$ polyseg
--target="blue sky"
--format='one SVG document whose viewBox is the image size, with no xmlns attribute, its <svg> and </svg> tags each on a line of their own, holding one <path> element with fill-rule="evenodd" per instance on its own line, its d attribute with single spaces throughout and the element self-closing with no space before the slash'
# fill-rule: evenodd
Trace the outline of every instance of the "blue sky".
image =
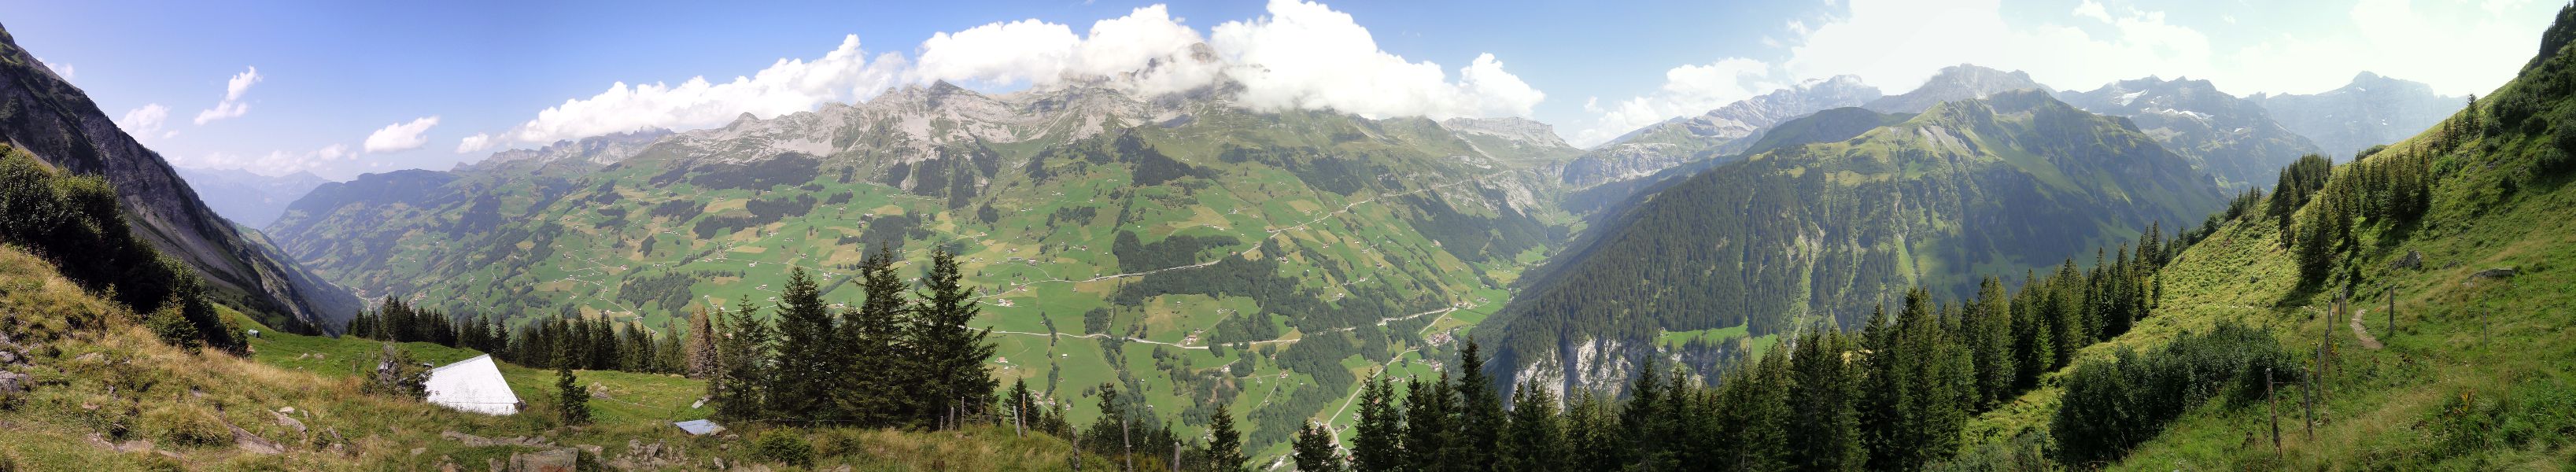
<svg viewBox="0 0 2576 472">
<path fill-rule="evenodd" d="M 18 42 L 85 90 L 127 130 L 180 166 L 241 168 L 272 175 L 308 170 L 333 179 L 404 168 L 444 169 L 504 149 L 636 127 L 712 127 L 744 112 L 766 117 L 836 101 L 862 101 L 885 87 L 949 80 L 995 92 L 1049 84 L 1058 76 L 1119 71 L 1201 41 L 1213 45 L 1222 62 L 1204 70 L 1177 68 L 1131 86 L 1148 91 L 1192 84 L 1218 73 L 1251 83 L 1246 106 L 1333 108 L 1375 116 L 1524 116 L 1550 123 L 1577 145 L 1590 145 L 1633 128 L 1820 77 L 1850 73 L 1893 94 L 1910 88 L 1943 65 L 1965 62 L 2024 71 L 2057 88 L 2090 89 L 2108 81 L 2150 75 L 2210 78 L 2227 93 L 2310 93 L 2332 89 L 2364 70 L 2430 83 L 2442 94 L 2483 93 L 2511 77 L 2560 3 L 2531 0 L 2378 0 L 2129 2 L 2122 0 L 1873 0 L 1516 4 L 1489 2 L 1034 2 L 766 3 L 753 6 L 632 2 L 256 2 L 0 1 L 1 21 Z"/>
</svg>

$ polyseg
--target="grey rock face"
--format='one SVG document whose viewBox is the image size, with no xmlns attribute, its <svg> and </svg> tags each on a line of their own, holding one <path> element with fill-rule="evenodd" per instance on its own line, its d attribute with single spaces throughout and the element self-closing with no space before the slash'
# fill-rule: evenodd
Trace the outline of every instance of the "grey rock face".
<svg viewBox="0 0 2576 472">
<path fill-rule="evenodd" d="M 2277 176 L 2278 170 L 2304 155 L 2323 152 L 2315 143 L 2275 122 L 2267 111 L 2255 102 L 2219 92 L 2208 80 L 2146 78 L 2113 82 L 2088 92 L 2058 92 L 2059 99 L 2094 113 L 2126 117 L 2161 146 L 2192 161 L 2205 172 L 2233 185 L 2268 184 Z"/>
<path fill-rule="evenodd" d="M 2046 91 L 2050 89 L 2036 82 L 2023 71 L 2009 72 L 1968 64 L 1947 67 L 1915 89 L 1903 94 L 1879 98 L 1861 106 L 1882 113 L 1921 113 L 1942 102 L 1981 98 L 2000 92 L 2031 89 Z"/>
</svg>

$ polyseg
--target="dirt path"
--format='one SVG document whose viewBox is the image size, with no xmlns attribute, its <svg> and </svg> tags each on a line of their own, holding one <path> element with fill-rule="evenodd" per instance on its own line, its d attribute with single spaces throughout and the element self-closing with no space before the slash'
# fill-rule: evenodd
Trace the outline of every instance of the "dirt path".
<svg viewBox="0 0 2576 472">
<path fill-rule="evenodd" d="M 2362 346 L 2368 349 L 2377 350 L 2383 348 L 2383 344 L 2369 333 L 2364 326 L 2364 321 L 2367 309 L 2356 309 L 2350 321 L 2350 327 Z"/>
</svg>

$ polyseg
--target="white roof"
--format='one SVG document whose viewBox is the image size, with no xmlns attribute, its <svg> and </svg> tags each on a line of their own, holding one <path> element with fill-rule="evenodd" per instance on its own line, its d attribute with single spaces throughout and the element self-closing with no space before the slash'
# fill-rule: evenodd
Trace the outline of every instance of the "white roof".
<svg viewBox="0 0 2576 472">
<path fill-rule="evenodd" d="M 462 411 L 496 415 L 509 415 L 517 413 L 519 401 L 489 355 L 483 355 L 432 369 L 426 386 L 428 402 Z"/>
</svg>

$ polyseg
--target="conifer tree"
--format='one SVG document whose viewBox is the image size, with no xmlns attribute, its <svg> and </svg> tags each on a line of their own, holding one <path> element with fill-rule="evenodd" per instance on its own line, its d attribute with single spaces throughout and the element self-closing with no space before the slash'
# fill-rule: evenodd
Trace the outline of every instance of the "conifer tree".
<svg viewBox="0 0 2576 472">
<path fill-rule="evenodd" d="M 1426 382 L 1418 376 L 1409 380 L 1404 404 L 1406 421 L 1403 445 L 1408 471 L 1439 471 L 1451 431 L 1456 425 L 1449 378 L 1445 372 L 1434 380 Z"/>
<path fill-rule="evenodd" d="M 1402 470 L 1405 464 L 1403 446 L 1403 411 L 1394 395 L 1391 376 L 1381 370 L 1363 383 L 1352 453 L 1352 469 L 1357 472 L 1396 472 Z"/>
<path fill-rule="evenodd" d="M 591 416 L 587 404 L 590 395 L 579 385 L 570 363 L 558 363 L 556 370 L 557 379 L 556 383 L 557 391 L 560 423 L 566 425 L 580 425 L 589 423 Z M 558 352 L 568 356 L 572 349 L 571 343 L 559 343 Z"/>
<path fill-rule="evenodd" d="M 2012 324 L 2014 320 L 2009 299 L 1999 278 L 1990 275 L 1981 281 L 1976 300 L 1968 308 L 1968 329 L 1976 365 L 1980 410 L 2002 403 L 2012 391 L 2018 371 L 2015 365 L 2014 330 Z"/>
<path fill-rule="evenodd" d="M 929 270 L 922 277 L 924 293 L 920 294 L 919 318 L 914 324 L 912 347 L 924 362 L 919 366 L 930 378 L 919 386 L 934 403 L 930 405 L 928 421 L 953 427 L 954 419 L 977 414 L 990 405 L 997 385 L 984 362 L 991 358 L 996 346 L 986 342 L 990 331 L 972 328 L 967 325 L 980 311 L 973 300 L 974 290 L 964 285 L 955 254 L 943 249 L 935 250 Z"/>
<path fill-rule="evenodd" d="M 751 305 L 747 296 L 733 306 L 739 307 L 731 314 L 723 316 L 728 326 L 718 337 L 718 357 L 721 366 L 720 373 L 710 384 L 713 401 L 717 406 L 717 416 L 735 420 L 755 419 L 763 416 L 765 388 L 770 378 L 766 368 L 770 354 L 771 335 L 768 325 L 757 317 L 758 307 Z"/>
<path fill-rule="evenodd" d="M 1455 387 L 1459 404 L 1456 411 L 1458 425 L 1451 430 L 1455 434 L 1444 449 L 1444 461 L 1451 470 L 1466 470 L 1487 467 L 1497 460 L 1496 447 L 1506 421 L 1501 404 L 1501 397 L 1494 391 L 1491 378 L 1483 372 L 1484 364 L 1480 347 L 1474 339 L 1468 338 L 1460 350 L 1459 379 Z"/>
<path fill-rule="evenodd" d="M 1495 469 L 1501 471 L 1530 472 L 1549 472 L 1567 470 L 1569 454 L 1564 423 L 1557 410 L 1556 398 L 1534 379 L 1522 383 L 1515 390 L 1510 419 L 1499 449 L 1500 454 Z"/>
<path fill-rule="evenodd" d="M 1565 414 L 1567 444 L 1571 451 L 1567 470 L 1589 472 L 1607 472 L 1620 470 L 1629 462 L 1626 453 L 1631 450 L 1624 441 L 1616 416 L 1610 411 L 1612 406 L 1599 395 L 1590 390 L 1578 390 L 1573 395 Z"/>
<path fill-rule="evenodd" d="M 1210 471 L 1235 472 L 1243 471 L 1248 458 L 1243 450 L 1240 433 L 1236 428 L 1229 406 L 1225 403 L 1219 402 L 1208 426 L 1209 441 L 1204 456 Z M 1322 470 L 1320 469 L 1306 469 L 1304 438 L 1302 434 L 1299 440 L 1299 463 L 1301 470 Z M 1325 451 L 1330 452 L 1329 437 Z"/>
<path fill-rule="evenodd" d="M 1792 420 L 1787 425 L 1789 466 L 1798 470 L 1839 471 L 1863 470 L 1867 456 L 1861 440 L 1856 406 L 1861 396 L 1858 373 L 1846 359 L 1859 354 L 1849 338 L 1840 333 L 1817 329 L 1803 335 L 1795 345 L 1790 365 L 1789 393 Z"/>
<path fill-rule="evenodd" d="M 1340 460 L 1335 454 L 1335 446 L 1330 431 L 1323 425 L 1310 422 L 1300 429 L 1292 443 L 1293 461 L 1299 471 L 1309 471 L 1328 472 L 1341 470 Z M 1241 470 L 1240 465 L 1229 468 L 1222 463 L 1218 463 L 1219 470 Z"/>
<path fill-rule="evenodd" d="M 818 286 L 802 267 L 790 269 L 788 282 L 781 293 L 776 328 L 778 334 L 776 363 L 770 399 L 772 412 L 786 417 L 825 421 L 838 420 L 837 405 L 828 401 L 834 394 L 831 384 L 837 380 L 842 366 L 839 343 L 833 337 L 836 331 L 830 312 L 820 299 Z"/>
<path fill-rule="evenodd" d="M 904 346 L 911 308 L 904 283 L 892 267 L 895 256 L 889 248 L 880 245 L 874 252 L 862 260 L 857 271 L 858 282 L 864 297 L 857 309 L 842 312 L 842 337 L 849 348 L 852 365 L 838 401 L 863 426 L 885 426 L 927 409 L 916 405 L 906 388 L 927 377 L 913 364 L 915 351 Z"/>
</svg>

